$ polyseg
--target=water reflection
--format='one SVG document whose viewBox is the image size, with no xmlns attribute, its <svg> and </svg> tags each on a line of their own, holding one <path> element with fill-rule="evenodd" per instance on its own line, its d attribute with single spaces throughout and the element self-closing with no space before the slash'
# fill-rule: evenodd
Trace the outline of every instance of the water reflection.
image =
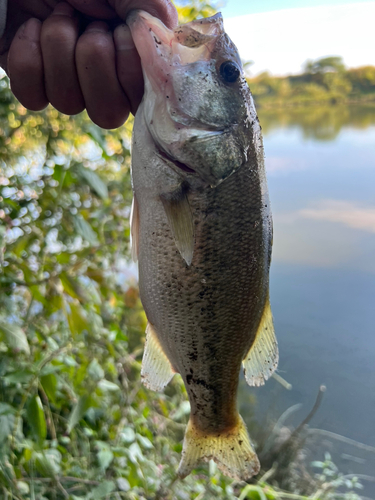
<svg viewBox="0 0 375 500">
<path fill-rule="evenodd" d="M 341 108 L 331 110 L 315 108 L 281 115 L 280 111 L 273 116 L 260 110 L 260 120 L 266 124 L 264 138 L 269 185 L 275 224 L 275 241 L 273 257 L 276 262 L 298 263 L 312 266 L 353 269 L 375 273 L 375 237 L 375 199 L 374 195 L 375 177 L 375 108 L 354 110 L 349 108 L 345 111 Z M 326 133 L 329 126 L 325 125 L 320 133 L 321 119 L 326 116 L 335 116 L 338 132 L 335 138 L 329 141 Z M 339 122 L 338 116 L 345 117 L 346 121 Z M 302 122 L 298 126 L 298 115 Z M 320 137 L 326 138 L 321 142 Z M 308 116 L 311 111 L 313 117 Z"/>
<path fill-rule="evenodd" d="M 375 106 L 362 107 L 340 107 L 291 110 L 287 112 L 259 110 L 259 117 L 263 128 L 269 186 L 275 225 L 273 261 L 271 272 L 271 300 L 280 347 L 280 374 L 294 386 L 289 393 L 273 380 L 263 388 L 251 390 L 250 395 L 257 398 L 257 418 L 264 422 L 267 417 L 275 418 L 291 405 L 302 402 L 303 408 L 295 418 L 295 423 L 302 420 L 312 406 L 320 384 L 326 384 L 327 391 L 322 407 L 312 421 L 311 425 L 375 446 L 375 334 L 375 275 Z M 330 449 L 342 471 L 372 474 L 375 466 L 375 454 L 352 461 L 344 460 L 344 456 L 359 456 L 356 450 L 348 449 L 343 445 L 335 445 L 332 450 L 324 440 L 317 452 Z M 240 396 L 242 414 L 250 413 L 249 390 L 243 386 Z"/>
<path fill-rule="evenodd" d="M 331 141 L 337 137 L 343 129 L 348 127 L 358 129 L 365 129 L 372 125 L 375 125 L 375 103 L 368 103 L 367 105 L 349 106 L 318 106 L 290 108 L 286 113 L 285 109 L 271 110 L 263 108 L 258 109 L 260 121 L 261 121 L 263 132 L 266 135 L 274 129 L 287 128 L 296 128 L 301 131 L 303 138 L 307 139 L 311 138 L 317 141 Z"/>
</svg>

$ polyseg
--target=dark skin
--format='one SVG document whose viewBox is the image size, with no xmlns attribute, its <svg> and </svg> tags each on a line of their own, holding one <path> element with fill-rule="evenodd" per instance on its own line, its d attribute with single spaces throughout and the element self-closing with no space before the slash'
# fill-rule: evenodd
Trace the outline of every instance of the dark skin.
<svg viewBox="0 0 375 500">
<path fill-rule="evenodd" d="M 108 129 L 120 127 L 127 119 L 130 112 L 135 113 L 143 94 L 143 79 L 140 61 L 129 30 L 124 21 L 131 10 L 142 9 L 159 18 L 171 29 L 177 24 L 177 11 L 169 0 L 69 0 L 65 2 L 57 0 L 8 0 L 8 12 L 5 32 L 0 41 L 0 65 L 9 76 L 13 93 L 26 108 L 35 111 L 42 110 L 50 103 L 63 114 L 74 115 L 85 109 L 94 123 Z"/>
</svg>

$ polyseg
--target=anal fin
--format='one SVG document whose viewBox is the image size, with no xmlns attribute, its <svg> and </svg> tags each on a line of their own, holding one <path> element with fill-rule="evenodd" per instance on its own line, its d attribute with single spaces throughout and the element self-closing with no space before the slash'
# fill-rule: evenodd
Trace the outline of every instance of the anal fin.
<svg viewBox="0 0 375 500">
<path fill-rule="evenodd" d="M 177 247 L 181 255 L 187 264 L 190 265 L 192 261 L 194 248 L 194 228 L 192 212 L 190 206 L 187 196 L 186 189 L 183 183 L 174 190 L 160 194 L 160 198 L 162 202 Z"/>
<path fill-rule="evenodd" d="M 155 391 L 162 391 L 172 378 L 174 376 L 175 372 L 169 360 L 163 350 L 156 333 L 152 325 L 148 322 L 146 329 L 146 342 L 142 361 L 141 378 L 144 385 L 148 388 Z"/>
<path fill-rule="evenodd" d="M 139 244 L 139 209 L 137 200 L 134 194 L 133 197 L 130 216 L 130 225 L 131 247 L 131 255 L 133 262 L 137 262 L 138 258 Z"/>
<path fill-rule="evenodd" d="M 243 361 L 243 365 L 246 382 L 251 386 L 259 386 L 264 385 L 265 381 L 270 378 L 277 367 L 278 361 L 278 347 L 275 335 L 272 314 L 268 297 L 263 312 L 263 313 L 254 342 Z"/>
</svg>

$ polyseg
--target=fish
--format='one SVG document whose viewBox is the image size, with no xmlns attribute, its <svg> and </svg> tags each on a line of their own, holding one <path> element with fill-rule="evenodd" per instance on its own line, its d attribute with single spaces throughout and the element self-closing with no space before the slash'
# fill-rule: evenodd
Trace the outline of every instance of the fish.
<svg viewBox="0 0 375 500">
<path fill-rule="evenodd" d="M 142 384 L 155 391 L 162 391 L 177 372 L 185 384 L 191 410 L 184 438 L 178 476 L 183 479 L 201 462 L 213 459 L 224 474 L 237 480 L 247 480 L 259 472 L 260 464 L 236 402 L 241 365 L 250 386 L 262 386 L 277 368 L 278 351 L 269 299 L 269 273 L 272 243 L 272 218 L 267 186 L 261 128 L 237 49 L 224 30 L 221 13 L 170 29 L 149 13 L 138 10 L 130 13 L 127 22 L 141 60 L 144 78 L 144 96 L 135 116 L 132 141 L 132 185 L 134 194 L 131 215 L 132 256 L 138 261 L 140 297 L 148 320 L 141 372 Z"/>
</svg>

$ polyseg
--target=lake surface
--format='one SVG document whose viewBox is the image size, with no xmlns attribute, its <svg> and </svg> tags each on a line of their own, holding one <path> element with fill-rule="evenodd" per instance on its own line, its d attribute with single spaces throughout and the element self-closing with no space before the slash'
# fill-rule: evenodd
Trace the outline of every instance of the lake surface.
<svg viewBox="0 0 375 500">
<path fill-rule="evenodd" d="M 246 420 L 251 421 L 254 406 L 249 403 L 254 395 L 257 401 L 256 420 L 265 421 L 266 417 L 275 420 L 290 406 L 301 403 L 303 407 L 286 421 L 287 425 L 300 423 L 313 406 L 320 384 L 327 387 L 321 407 L 308 425 L 342 435 L 375 448 L 375 107 L 332 108 L 272 113 L 259 110 L 259 116 L 264 132 L 264 144 L 271 202 L 274 219 L 274 245 L 271 272 L 271 302 L 280 350 L 279 374 L 294 387 L 287 391 L 273 379 L 262 388 L 252 389 L 241 386 L 240 395 L 241 412 Z M 325 449 L 330 450 L 341 471 L 375 475 L 375 455 L 372 451 L 337 441 L 333 444 L 328 440 L 322 442 L 317 460 L 322 460 Z M 375 483 L 367 484 L 366 493 L 375 492 Z"/>
</svg>

